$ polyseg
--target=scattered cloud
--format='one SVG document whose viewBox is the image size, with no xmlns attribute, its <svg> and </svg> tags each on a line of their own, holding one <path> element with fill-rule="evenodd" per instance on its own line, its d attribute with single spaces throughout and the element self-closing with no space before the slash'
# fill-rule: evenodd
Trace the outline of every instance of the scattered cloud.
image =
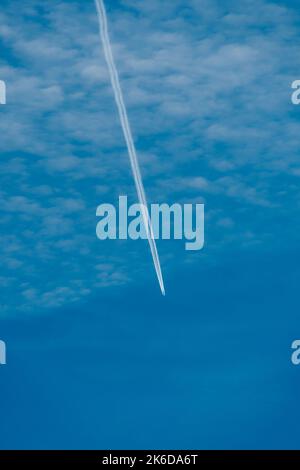
<svg viewBox="0 0 300 470">
<path fill-rule="evenodd" d="M 143 2 L 135 0 L 120 0 L 108 5 L 111 35 L 133 131 L 141 158 L 149 200 L 156 202 L 205 201 L 210 240 L 206 255 L 212 253 L 217 245 L 224 250 L 227 243 L 252 244 L 269 236 L 268 217 L 299 203 L 299 122 L 297 110 L 290 104 L 290 83 L 300 75 L 299 37 L 300 15 L 291 7 L 261 0 L 226 1 L 206 0 L 174 0 Z M 2 236 L 0 250 L 4 260 L 0 284 L 5 292 L 2 301 L 3 312 L 58 307 L 84 298 L 96 289 L 125 284 L 136 276 L 145 275 L 145 265 L 140 259 L 134 272 L 129 266 L 126 251 L 116 260 L 109 247 L 97 241 L 95 235 L 95 209 L 102 202 L 113 202 L 119 194 L 135 195 L 128 160 L 99 39 L 93 2 L 39 2 L 31 0 L 19 6 L 18 16 L 11 2 L 3 0 L 0 16 L 0 40 L 3 53 L 0 64 L 0 78 L 6 81 L 8 94 L 7 105 L 1 108 L 0 130 L 2 155 L 0 165 L 1 175 L 0 196 Z M 162 247 L 162 255 L 170 269 L 175 266 L 177 257 Z M 284 196 L 278 183 L 279 176 L 284 179 L 288 192 Z M 105 263 L 97 262 L 98 256 L 104 257 Z"/>
</svg>

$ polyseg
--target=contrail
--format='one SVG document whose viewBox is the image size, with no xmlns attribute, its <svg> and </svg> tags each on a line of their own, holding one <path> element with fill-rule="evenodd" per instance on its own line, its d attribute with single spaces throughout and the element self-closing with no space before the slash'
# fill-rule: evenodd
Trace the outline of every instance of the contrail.
<svg viewBox="0 0 300 470">
<path fill-rule="evenodd" d="M 125 105 L 120 83 L 118 72 L 116 68 L 110 43 L 108 29 L 106 12 L 103 0 L 95 0 L 99 23 L 100 31 L 100 35 L 109 72 L 112 86 L 126 143 L 135 184 L 138 196 L 139 202 L 141 206 L 142 215 L 153 260 L 157 276 L 162 294 L 165 295 L 164 285 L 159 258 L 155 241 L 145 193 L 134 143 Z"/>
</svg>

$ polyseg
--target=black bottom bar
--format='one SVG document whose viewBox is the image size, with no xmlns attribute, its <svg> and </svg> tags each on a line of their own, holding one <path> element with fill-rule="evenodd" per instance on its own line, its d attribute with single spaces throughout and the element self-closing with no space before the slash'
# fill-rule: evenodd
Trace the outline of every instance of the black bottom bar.
<svg viewBox="0 0 300 470">
<path fill-rule="evenodd" d="M 87 465 L 91 468 L 107 467 L 109 465 L 120 465 L 126 468 L 137 468 L 145 465 L 145 464 L 154 466 L 177 465 L 194 467 L 204 464 L 214 464 L 219 465 L 221 469 L 228 463 L 241 465 L 242 464 L 268 464 L 273 462 L 285 464 L 297 462 L 300 462 L 300 451 L 194 451 L 174 451 L 170 450 L 148 451 L 94 451 L 10 451 L 0 451 L 0 468 L 4 464 L 35 464 L 39 465 L 46 464 L 50 466 L 60 464 L 64 465 L 75 464 L 77 469 L 81 467 L 85 470 Z"/>
</svg>

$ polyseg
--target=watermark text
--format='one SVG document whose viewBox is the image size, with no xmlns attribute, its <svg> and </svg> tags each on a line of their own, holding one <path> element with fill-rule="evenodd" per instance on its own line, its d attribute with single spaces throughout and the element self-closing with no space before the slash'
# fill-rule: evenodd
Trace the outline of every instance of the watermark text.
<svg viewBox="0 0 300 470">
<path fill-rule="evenodd" d="M 291 355 L 291 360 L 294 365 L 300 365 L 300 340 L 296 340 L 292 343 L 291 347 L 293 350 L 292 357 Z"/>
<path fill-rule="evenodd" d="M 5 365 L 6 363 L 6 345 L 4 341 L 0 340 L 0 365 Z"/>
<path fill-rule="evenodd" d="M 169 240 L 172 238 L 176 240 L 186 240 L 185 249 L 189 251 L 194 251 L 202 249 L 204 245 L 204 204 L 180 204 L 176 203 L 170 206 L 164 203 L 162 204 L 151 204 L 148 212 L 153 232 L 153 238 L 158 239 Z M 133 204 L 128 206 L 127 196 L 120 196 L 118 208 L 111 204 L 102 204 L 97 207 L 96 216 L 100 218 L 96 228 L 97 239 L 104 240 L 108 239 L 113 240 L 118 239 L 125 240 L 129 238 L 133 240 L 144 239 L 148 238 L 146 229 L 144 224 L 143 211 L 148 211 L 142 204 Z"/>
<path fill-rule="evenodd" d="M 0 105 L 5 105 L 6 103 L 6 85 L 4 81 L 2 80 L 0 80 Z"/>
</svg>

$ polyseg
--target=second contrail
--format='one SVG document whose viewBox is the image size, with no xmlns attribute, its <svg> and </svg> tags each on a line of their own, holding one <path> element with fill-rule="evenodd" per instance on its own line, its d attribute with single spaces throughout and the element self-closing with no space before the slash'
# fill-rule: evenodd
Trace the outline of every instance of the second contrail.
<svg viewBox="0 0 300 470">
<path fill-rule="evenodd" d="M 159 258 L 155 241 L 145 193 L 134 143 L 125 105 L 120 83 L 118 72 L 116 68 L 110 43 L 106 12 L 103 0 L 95 0 L 99 23 L 100 31 L 100 35 L 109 72 L 112 86 L 126 143 L 128 151 L 135 184 L 142 213 L 143 219 L 152 256 L 157 276 L 162 294 L 165 295 L 164 285 Z"/>
</svg>

